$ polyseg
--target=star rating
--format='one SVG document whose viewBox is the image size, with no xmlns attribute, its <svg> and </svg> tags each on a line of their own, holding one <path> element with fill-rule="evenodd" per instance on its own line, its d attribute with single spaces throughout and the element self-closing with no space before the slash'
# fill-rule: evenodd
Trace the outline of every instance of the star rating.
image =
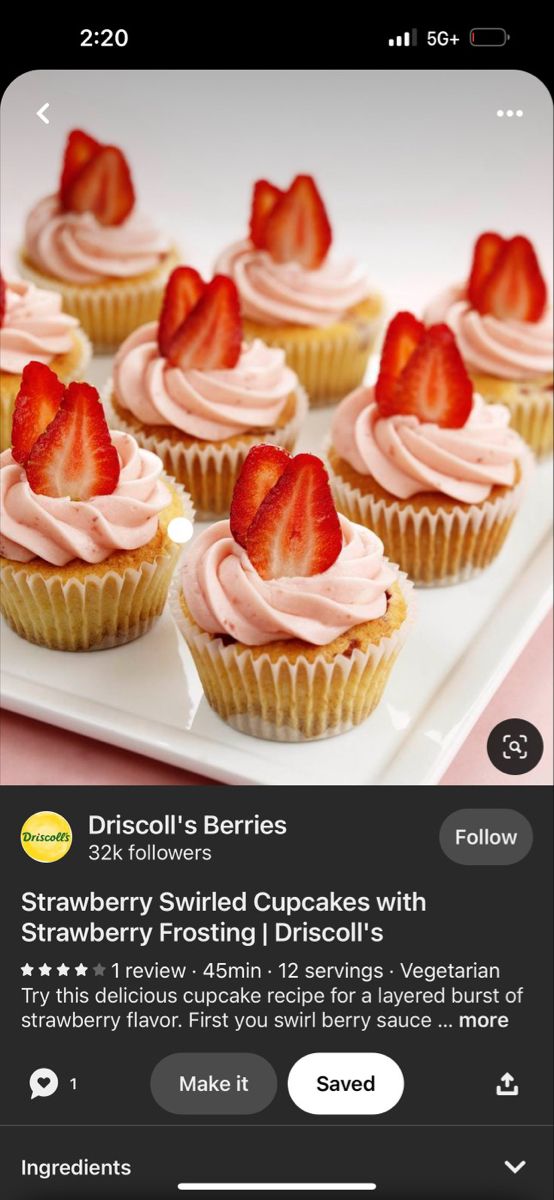
<svg viewBox="0 0 554 1200">
<path fill-rule="evenodd" d="M 81 962 L 77 965 L 73 967 L 63 963 L 55 967 L 46 963 L 35 967 L 40 976 L 49 977 L 55 969 L 60 977 L 68 977 L 73 970 L 78 977 L 85 977 L 90 969 L 97 976 L 103 976 L 107 968 L 99 963 L 91 969 Z M 35 969 L 33 965 L 27 963 L 20 967 L 23 976 L 28 977 L 32 976 Z"/>
</svg>

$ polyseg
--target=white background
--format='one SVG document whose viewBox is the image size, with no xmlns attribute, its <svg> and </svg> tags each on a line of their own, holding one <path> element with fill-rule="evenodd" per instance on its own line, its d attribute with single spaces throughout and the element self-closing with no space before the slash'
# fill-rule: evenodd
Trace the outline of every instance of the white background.
<svg viewBox="0 0 554 1200">
<path fill-rule="evenodd" d="M 439 286 L 466 276 L 474 237 L 489 227 L 507 235 L 523 232 L 534 240 L 546 270 L 552 259 L 552 102 L 542 82 L 521 71 L 181 71 L 39 71 L 20 76 L 7 90 L 2 105 L 2 246 L 4 271 L 9 271 L 26 212 L 40 196 L 57 189 L 65 138 L 70 127 L 81 127 L 101 140 L 119 143 L 130 159 L 140 206 L 178 239 L 186 261 L 208 272 L 220 247 L 246 234 L 252 181 L 264 175 L 284 187 L 298 171 L 316 175 L 333 223 L 337 253 L 351 253 L 366 262 L 372 283 L 385 292 L 391 308 L 407 305 L 419 310 Z M 497 118 L 497 108 L 523 109 L 523 118 Z M 34 114 L 48 100 L 50 124 L 46 127 Z"/>
</svg>

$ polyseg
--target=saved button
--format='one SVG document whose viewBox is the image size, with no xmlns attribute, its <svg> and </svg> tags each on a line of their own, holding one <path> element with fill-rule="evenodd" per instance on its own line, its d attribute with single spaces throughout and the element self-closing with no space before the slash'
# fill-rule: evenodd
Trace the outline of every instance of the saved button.
<svg viewBox="0 0 554 1200">
<path fill-rule="evenodd" d="M 404 1077 L 397 1063 L 388 1056 L 378 1053 L 315 1053 L 303 1057 L 296 1062 L 289 1073 L 288 1082 L 289 1093 L 296 1106 L 308 1113 L 316 1115 L 377 1115 L 392 1109 L 401 1098 L 404 1088 Z"/>
</svg>

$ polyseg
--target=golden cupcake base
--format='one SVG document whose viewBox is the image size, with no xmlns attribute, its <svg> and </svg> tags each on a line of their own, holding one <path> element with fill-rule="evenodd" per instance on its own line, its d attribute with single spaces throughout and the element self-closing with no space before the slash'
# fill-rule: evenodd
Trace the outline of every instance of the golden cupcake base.
<svg viewBox="0 0 554 1200">
<path fill-rule="evenodd" d="M 553 427 L 553 375 L 549 374 L 530 381 L 508 381 L 488 375 L 471 375 L 475 390 L 482 395 L 487 403 L 501 403 L 510 410 L 510 424 L 531 448 L 537 457 L 543 457 L 552 453 L 554 440 Z"/>
<path fill-rule="evenodd" d="M 259 338 L 269 345 L 283 349 L 289 366 L 297 375 L 308 395 L 311 408 L 333 404 L 360 385 L 366 372 L 368 361 L 380 329 L 383 307 L 382 299 L 378 296 L 370 296 L 348 312 L 341 321 L 324 327 L 288 326 L 271 326 L 243 318 L 244 336 L 249 341 Z"/>
<path fill-rule="evenodd" d="M 60 380 L 66 384 L 78 379 L 82 379 L 90 361 L 92 349 L 89 339 L 82 330 L 72 330 L 73 346 L 67 353 L 55 356 L 49 364 Z M 21 385 L 21 374 L 14 375 L 0 370 L 0 451 L 10 448 L 14 404 Z M 32 360 L 31 354 L 28 361 Z"/>
<path fill-rule="evenodd" d="M 168 277 L 180 260 L 177 250 L 173 248 L 153 271 L 138 276 L 125 279 L 105 279 L 95 284 L 70 284 L 39 271 L 22 251 L 20 259 L 21 275 L 43 289 L 55 291 L 61 295 L 64 311 L 76 317 L 92 342 L 96 353 L 110 353 L 115 351 L 128 335 L 140 326 L 158 318 Z"/>
<path fill-rule="evenodd" d="M 172 502 L 160 513 L 157 534 L 148 544 L 135 550 L 114 553 L 102 563 L 89 565 L 77 559 L 60 568 L 35 558 L 26 564 L 0 557 L 0 612 L 14 632 L 27 641 L 51 649 L 67 651 L 88 651 L 110 648 L 129 642 L 145 634 L 163 611 L 173 575 L 181 554 L 181 547 L 172 542 L 167 531 L 169 521 L 176 516 L 192 516 L 192 509 L 180 488 L 168 482 Z"/>
<path fill-rule="evenodd" d="M 131 434 L 140 446 L 155 453 L 162 459 L 165 471 L 179 482 L 190 495 L 199 520 L 219 519 L 228 515 L 235 484 L 249 450 L 261 442 L 271 442 L 293 452 L 302 423 L 307 413 L 307 400 L 302 388 L 291 394 L 283 409 L 279 425 L 269 430 L 260 429 L 231 437 L 220 442 L 207 442 L 195 439 L 176 429 L 166 426 L 145 426 L 122 406 L 110 381 L 103 395 L 110 426 Z"/>
<path fill-rule="evenodd" d="M 487 567 L 497 556 L 502 548 L 522 498 L 528 464 L 523 462 L 518 468 L 518 478 L 513 488 L 494 486 L 488 499 L 480 504 L 464 504 L 439 493 L 422 492 L 406 500 L 399 500 L 380 486 L 372 476 L 359 474 L 331 447 L 327 452 L 331 486 L 338 510 L 352 521 L 370 528 L 382 540 L 386 555 L 399 565 L 418 586 L 436 586 L 456 584 L 467 580 Z"/>
<path fill-rule="evenodd" d="M 190 649 L 210 707 L 228 724 L 244 734 L 284 742 L 301 742 L 325 738 L 346 732 L 367 719 L 377 706 L 412 623 L 413 611 L 410 583 L 401 572 L 390 590 L 387 611 L 381 619 L 357 625 L 326 646 L 314 646 L 296 639 L 274 642 L 264 646 L 252 647 L 202 631 L 193 620 L 184 600 L 180 583 L 176 582 L 170 594 L 171 612 Z"/>
</svg>

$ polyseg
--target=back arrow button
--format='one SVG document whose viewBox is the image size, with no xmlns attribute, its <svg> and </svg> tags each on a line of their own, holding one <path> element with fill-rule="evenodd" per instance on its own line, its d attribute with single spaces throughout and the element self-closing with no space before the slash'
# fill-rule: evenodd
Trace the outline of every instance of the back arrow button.
<svg viewBox="0 0 554 1200">
<path fill-rule="evenodd" d="M 46 110 L 50 107 L 49 102 L 46 102 L 36 113 L 40 120 L 47 125 L 49 124 L 49 118 L 45 114 Z"/>
</svg>

